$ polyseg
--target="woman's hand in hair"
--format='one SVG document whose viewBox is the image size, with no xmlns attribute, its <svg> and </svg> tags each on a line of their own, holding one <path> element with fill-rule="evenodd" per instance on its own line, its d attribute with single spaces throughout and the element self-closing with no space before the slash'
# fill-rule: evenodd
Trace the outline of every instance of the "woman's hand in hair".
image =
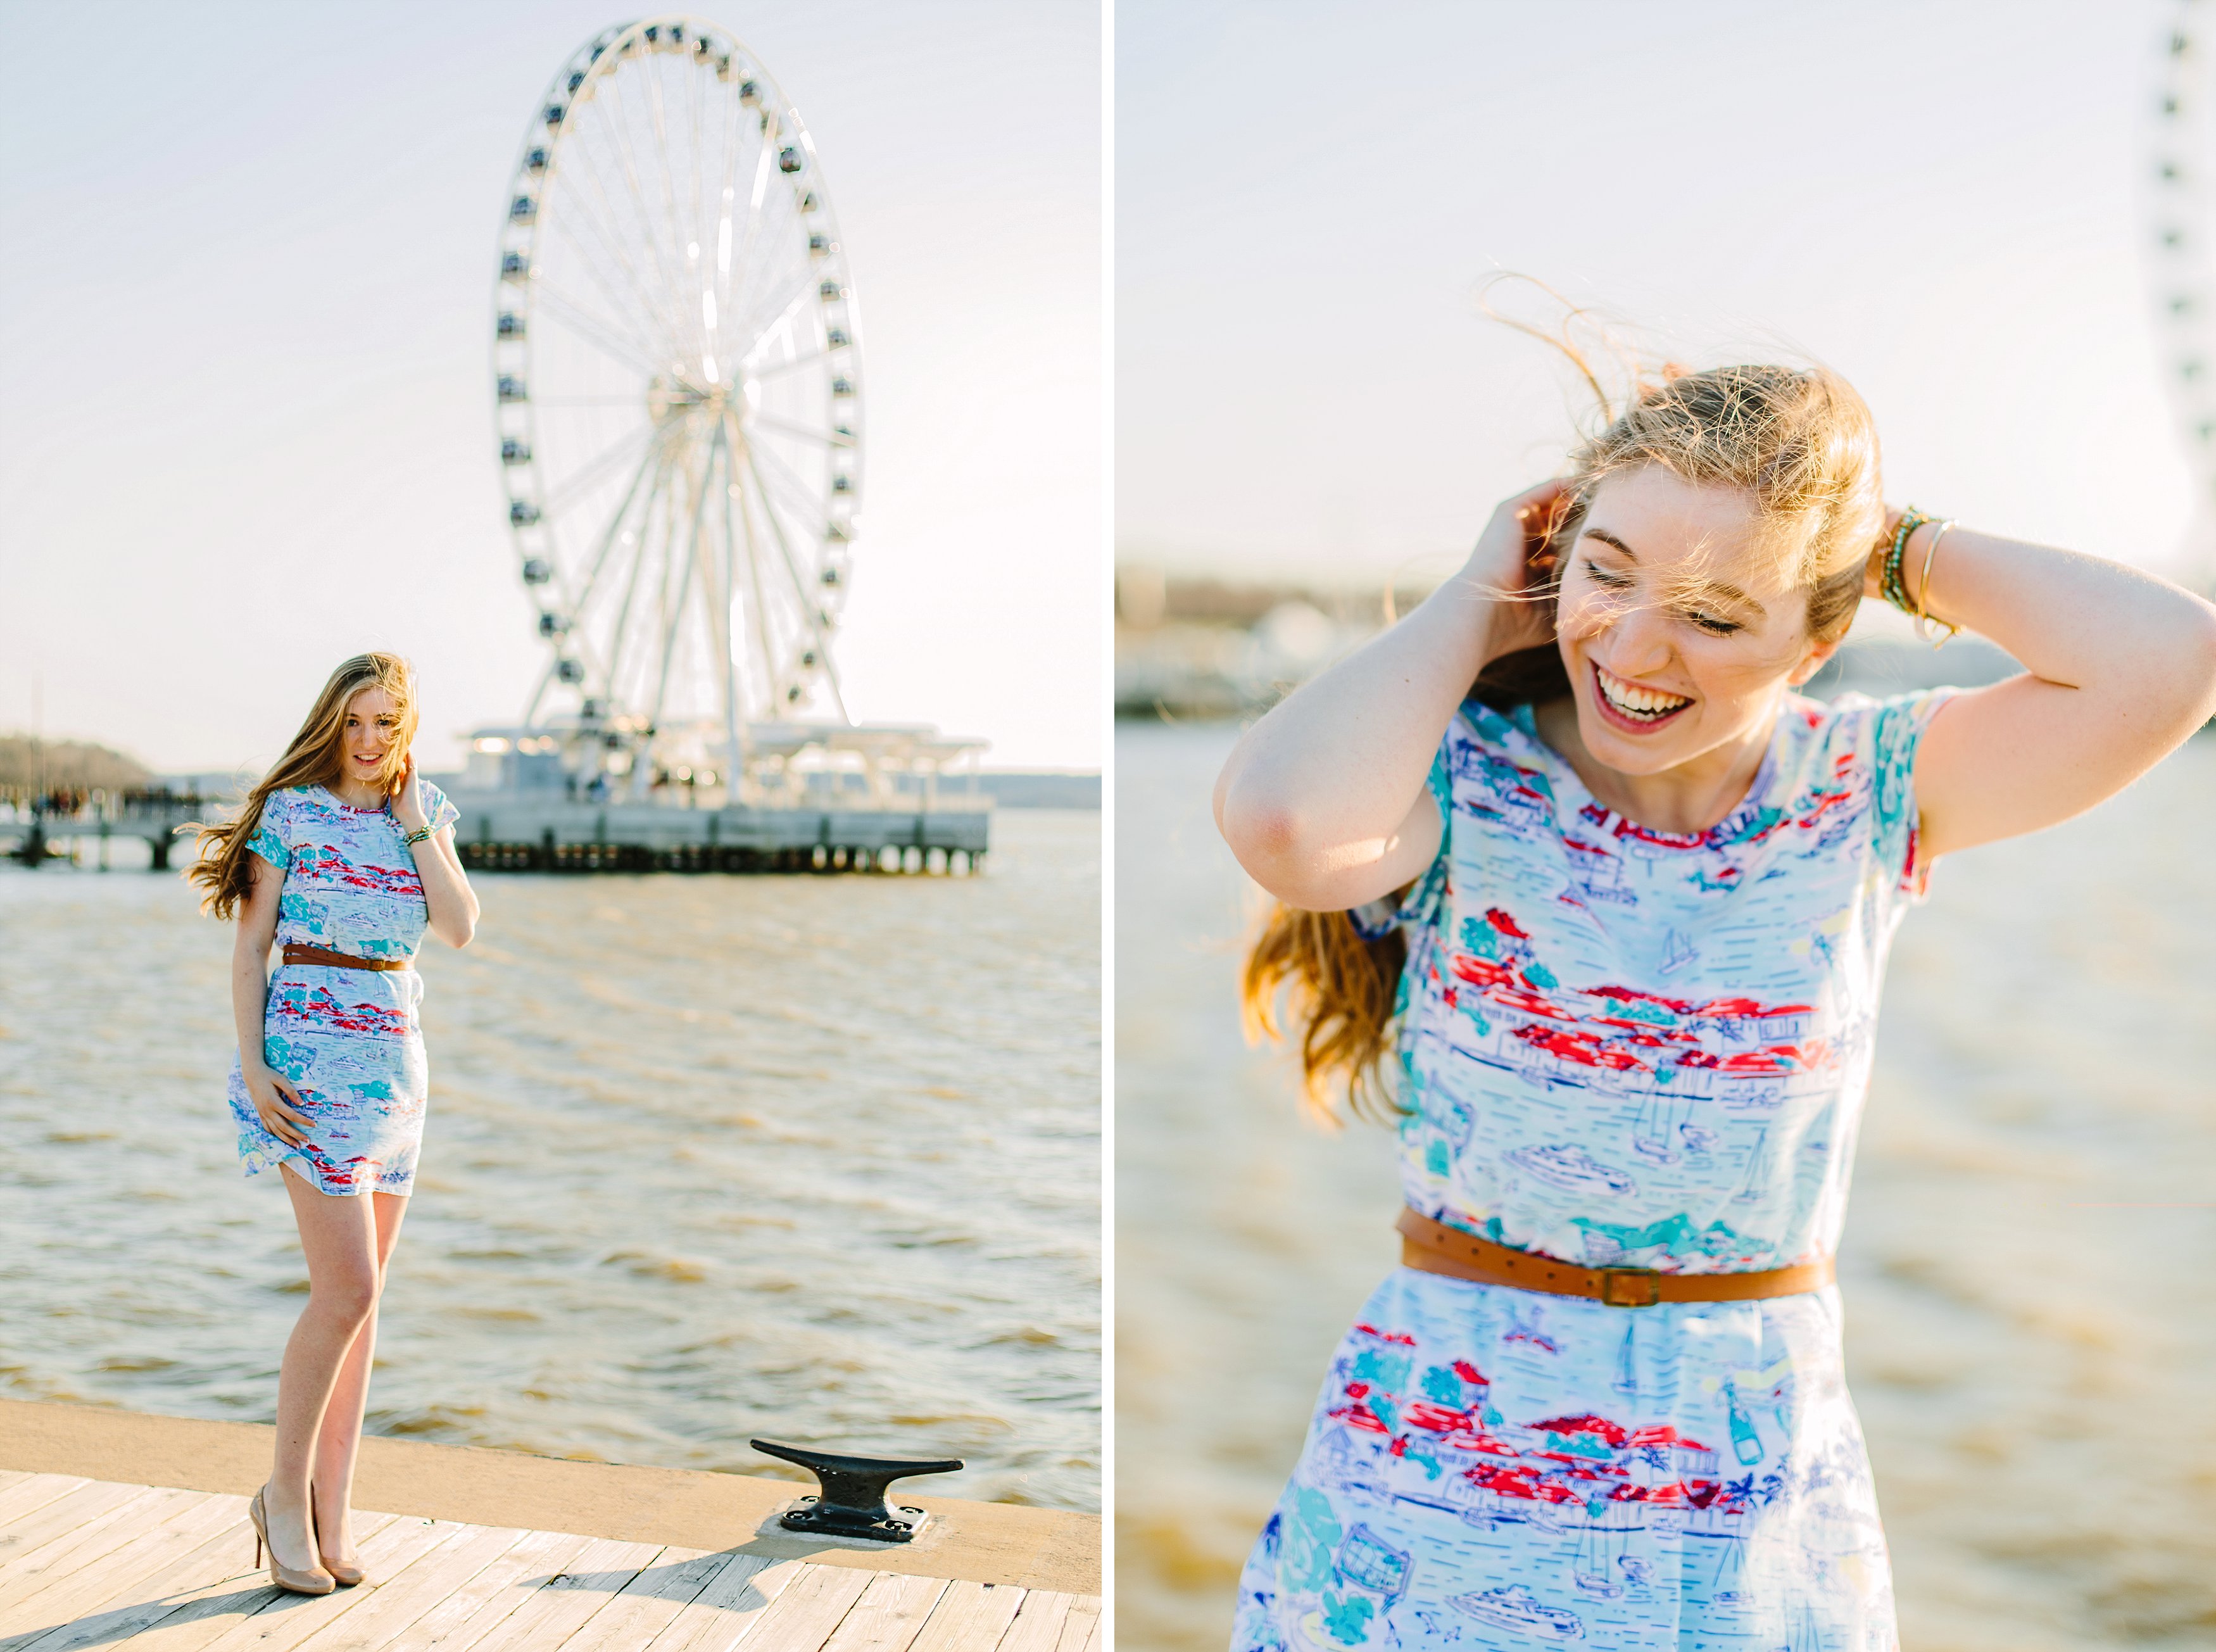
<svg viewBox="0 0 2216 1652">
<path fill-rule="evenodd" d="M 404 761 L 403 772 L 392 796 L 391 807 L 395 818 L 405 831 L 422 830 L 428 823 L 419 788 L 417 765 L 411 749 Z"/>
<path fill-rule="evenodd" d="M 1551 594 L 1559 547 L 1553 541 L 1571 505 L 1570 491 L 1563 481 L 1551 478 L 1502 502 L 1494 511 L 1461 576 L 1490 605 L 1491 634 L 1487 652 L 1493 658 L 1550 643 L 1554 636 L 1554 604 Z"/>
<path fill-rule="evenodd" d="M 1570 502 L 1565 484 L 1551 481 L 1526 490 L 1499 507 L 1460 576 L 1441 586 L 1413 611 L 1286 697 L 1246 731 L 1220 774 L 1213 801 L 1219 829 L 1246 872 L 1287 906 L 1310 912 L 1337 912 L 1375 899 L 1420 877 L 1436 857 L 1444 825 L 1426 780 L 1448 724 L 1483 668 L 1501 656 L 1549 644 L 1554 633 L 1552 541 Z"/>
<path fill-rule="evenodd" d="M 242 1075 L 262 1123 L 269 1132 L 288 1146 L 298 1148 L 307 1146 L 307 1131 L 312 1122 L 305 1112 L 298 1090 L 290 1081 L 263 1064 L 257 1069 L 243 1069 Z"/>
</svg>

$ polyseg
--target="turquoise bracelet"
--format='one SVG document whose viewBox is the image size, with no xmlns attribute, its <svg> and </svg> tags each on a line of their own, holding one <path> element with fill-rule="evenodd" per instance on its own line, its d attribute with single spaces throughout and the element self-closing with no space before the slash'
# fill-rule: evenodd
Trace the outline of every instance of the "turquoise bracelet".
<svg viewBox="0 0 2216 1652">
<path fill-rule="evenodd" d="M 405 834 L 403 837 L 403 847 L 411 847 L 434 835 L 434 828 L 428 826 Z"/>
</svg>

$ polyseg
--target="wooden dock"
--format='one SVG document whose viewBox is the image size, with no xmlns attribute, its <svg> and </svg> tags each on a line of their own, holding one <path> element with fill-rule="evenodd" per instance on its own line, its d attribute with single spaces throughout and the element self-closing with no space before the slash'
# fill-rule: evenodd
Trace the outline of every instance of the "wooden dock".
<svg viewBox="0 0 2216 1652">
<path fill-rule="evenodd" d="M 0 1470 L 0 1652 L 60 1652 L 123 1644 L 140 1652 L 1099 1652 L 1099 1597 L 813 1563 L 808 1560 L 384 1513 L 357 1513 L 357 1541 L 370 1581 L 317 1598 L 276 1591 L 252 1564 L 254 1539 L 242 1495 Z"/>
<path fill-rule="evenodd" d="M 1077 1512 L 905 1495 L 931 1517 L 913 1544 L 889 1545 L 801 1537 L 776 1524 L 805 1485 L 760 1476 L 581 1461 L 374 1436 L 363 1439 L 356 1480 L 356 1538 L 370 1582 L 317 1598 L 277 1592 L 256 1569 L 246 1501 L 267 1472 L 274 1434 L 267 1426 L 165 1417 L 76 1404 L 0 1400 L 0 1652 L 82 1652 L 119 1645 L 145 1652 L 1102 1652 L 1099 1517 Z"/>
</svg>

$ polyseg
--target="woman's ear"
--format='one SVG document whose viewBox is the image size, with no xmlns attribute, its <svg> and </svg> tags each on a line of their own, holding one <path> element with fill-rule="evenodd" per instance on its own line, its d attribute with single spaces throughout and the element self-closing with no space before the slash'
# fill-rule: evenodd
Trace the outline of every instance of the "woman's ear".
<svg viewBox="0 0 2216 1652">
<path fill-rule="evenodd" d="M 1811 642 L 1800 662 L 1788 676 L 1788 686 L 1797 689 L 1806 685 L 1822 668 L 1837 650 L 1841 638 L 1825 642 Z"/>
</svg>

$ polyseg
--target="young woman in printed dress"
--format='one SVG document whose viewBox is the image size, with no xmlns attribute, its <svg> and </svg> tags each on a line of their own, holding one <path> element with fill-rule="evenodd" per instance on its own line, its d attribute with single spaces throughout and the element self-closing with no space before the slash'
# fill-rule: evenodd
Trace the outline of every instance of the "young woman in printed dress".
<svg viewBox="0 0 2216 1652">
<path fill-rule="evenodd" d="M 1888 508 L 1867 408 L 1831 373 L 1751 366 L 1639 385 L 1556 480 L 1503 504 L 1462 573 L 1404 620 L 1284 700 L 1244 735 L 1217 783 L 1216 819 L 1244 867 L 1282 903 L 1248 964 L 1249 1002 L 1265 1016 L 1285 986 L 1314 1096 L 1335 1086 L 1400 1126 L 1405 1265 L 1380 1286 L 1335 1356 L 1297 1466 L 1242 1575 L 1237 1649 L 1596 1647 L 1880 1652 L 1896 1644 L 1888 1563 L 1860 1427 L 1840 1374 L 1841 1301 L 1831 1279 L 1888 940 L 1940 858 L 2070 818 L 2129 785 L 2216 712 L 2216 608 L 2134 569 Z M 1819 703 L 1797 696 L 1870 596 L 1992 638 L 2026 669 L 1989 687 Z M 1388 1050 L 1396 1076 L 1388 1106 L 1376 1078 Z"/>
<path fill-rule="evenodd" d="M 274 1469 L 249 1511 L 278 1586 L 314 1594 L 363 1580 L 349 1528 L 350 1492 L 374 1349 L 378 1303 L 414 1180 L 428 1079 L 417 1017 L 422 986 L 410 963 L 426 928 L 457 948 L 471 940 L 479 909 L 452 845 L 458 812 L 437 788 L 418 778 L 411 749 L 418 717 L 410 672 L 398 656 L 373 651 L 346 661 L 329 678 L 299 732 L 231 823 L 201 829 L 201 856 L 191 872 L 216 917 L 237 919 L 231 988 L 239 1045 L 227 1092 L 247 1174 L 275 1165 L 292 1200 L 309 1270 L 310 1296 L 286 1347 L 280 1375 Z"/>
</svg>

